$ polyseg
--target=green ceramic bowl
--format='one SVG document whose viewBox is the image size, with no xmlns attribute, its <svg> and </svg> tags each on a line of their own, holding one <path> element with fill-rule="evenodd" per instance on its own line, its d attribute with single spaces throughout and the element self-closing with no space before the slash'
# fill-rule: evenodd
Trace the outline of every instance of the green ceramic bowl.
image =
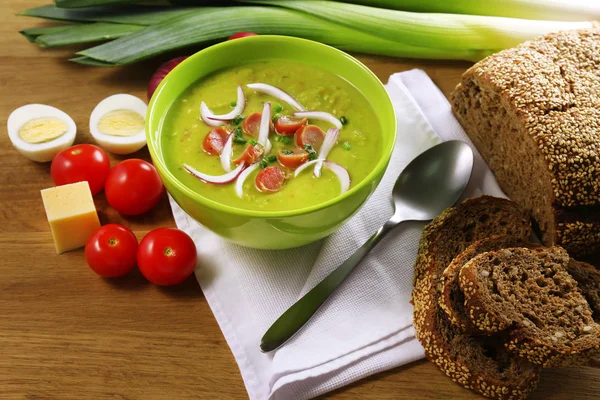
<svg viewBox="0 0 600 400">
<path fill-rule="evenodd" d="M 396 123 L 392 104 L 382 84 L 370 70 L 356 59 L 337 49 L 315 42 L 291 37 L 273 36 L 255 36 L 221 43 L 203 50 L 190 57 L 170 72 L 157 89 L 149 105 L 146 126 L 148 147 L 154 163 L 168 191 L 185 212 L 210 230 L 230 241 L 248 247 L 264 249 L 282 249 L 300 246 L 320 239 L 334 232 L 360 208 L 378 185 L 390 160 L 396 133 Z M 344 78 L 356 86 L 367 98 L 375 108 L 382 131 L 382 156 L 373 171 L 361 182 L 339 197 L 317 205 L 292 211 L 272 212 L 243 210 L 215 202 L 188 188 L 171 173 L 165 164 L 161 147 L 161 140 L 163 120 L 173 103 L 190 85 L 219 70 L 238 65 L 241 59 L 248 62 L 274 59 L 292 60 L 327 70 Z"/>
</svg>

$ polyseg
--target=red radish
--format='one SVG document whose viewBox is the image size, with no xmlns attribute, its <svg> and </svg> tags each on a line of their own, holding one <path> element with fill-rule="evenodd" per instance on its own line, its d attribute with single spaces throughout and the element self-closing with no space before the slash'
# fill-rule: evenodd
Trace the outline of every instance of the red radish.
<svg viewBox="0 0 600 400">
<path fill-rule="evenodd" d="M 319 150 L 325 138 L 325 134 L 322 129 L 315 125 L 305 125 L 300 128 L 296 133 L 295 138 L 296 144 L 299 148 L 304 149 L 304 146 L 308 144 L 316 151 L 320 151 Z"/>
<path fill-rule="evenodd" d="M 277 158 L 280 164 L 285 167 L 292 169 L 296 169 L 303 164 L 308 160 L 309 156 L 308 152 L 303 150 L 297 149 L 290 154 L 286 154 L 284 150 L 278 152 Z"/>
<path fill-rule="evenodd" d="M 260 112 L 254 112 L 245 118 L 242 124 L 242 128 L 244 132 L 248 135 L 252 137 L 258 137 L 260 129 L 260 126 L 262 115 Z"/>
<path fill-rule="evenodd" d="M 263 147 L 259 145 L 255 145 L 249 144 L 244 151 L 234 162 L 236 164 L 245 163 L 248 165 L 252 164 L 258 160 L 264 151 Z"/>
<path fill-rule="evenodd" d="M 151 77 L 148 85 L 147 94 L 148 100 L 149 102 L 156 89 L 160 83 L 168 73 L 188 57 L 184 56 L 173 59 L 162 64 Z"/>
<path fill-rule="evenodd" d="M 255 179 L 255 185 L 257 189 L 262 192 L 275 192 L 281 189 L 285 183 L 286 175 L 284 171 L 280 168 L 276 166 L 272 166 L 262 169 L 257 175 Z"/>
<path fill-rule="evenodd" d="M 230 133 L 226 128 L 222 127 L 217 127 L 210 131 L 205 137 L 203 141 L 203 149 L 207 154 L 212 155 L 217 155 L 221 153 L 228 138 Z"/>
<path fill-rule="evenodd" d="M 224 184 L 229 183 L 236 179 L 239 176 L 246 166 L 246 164 L 242 162 L 236 169 L 223 175 L 215 176 L 205 174 L 198 171 L 186 164 L 183 165 L 184 170 L 193 176 L 207 183 L 220 184 Z"/>
<path fill-rule="evenodd" d="M 278 118 L 275 124 L 275 129 L 278 134 L 284 136 L 290 136 L 294 134 L 298 129 L 307 124 L 307 118 L 296 119 L 290 118 L 286 116 L 281 116 L 283 117 Z"/>
<path fill-rule="evenodd" d="M 259 36 L 255 33 L 249 32 L 239 32 L 229 37 L 228 40 L 233 40 L 245 37 L 255 36 Z"/>
</svg>

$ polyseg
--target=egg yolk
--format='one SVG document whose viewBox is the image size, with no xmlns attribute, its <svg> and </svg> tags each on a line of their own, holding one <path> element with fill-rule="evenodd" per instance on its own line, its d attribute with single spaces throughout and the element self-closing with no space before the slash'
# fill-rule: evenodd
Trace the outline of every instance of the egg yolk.
<svg viewBox="0 0 600 400">
<path fill-rule="evenodd" d="M 99 121 L 98 126 L 99 131 L 104 134 L 114 136 L 131 136 L 140 132 L 144 127 L 144 118 L 139 114 L 133 111 L 121 109 L 111 111 L 104 115 L 102 117 Z"/>
<path fill-rule="evenodd" d="M 33 119 L 23 124 L 19 130 L 19 137 L 26 142 L 33 144 L 48 142 L 61 136 L 67 132 L 68 128 L 67 124 L 63 121 L 54 117 L 43 117 Z"/>
</svg>

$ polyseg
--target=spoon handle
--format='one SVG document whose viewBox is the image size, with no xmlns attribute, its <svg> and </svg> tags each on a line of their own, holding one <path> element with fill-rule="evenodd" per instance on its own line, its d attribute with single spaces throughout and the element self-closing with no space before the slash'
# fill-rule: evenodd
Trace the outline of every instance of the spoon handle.
<svg viewBox="0 0 600 400">
<path fill-rule="evenodd" d="M 276 320 L 262 337 L 260 347 L 262 352 L 270 352 L 280 347 L 300 330 L 312 317 L 325 302 L 334 291 L 354 269 L 360 262 L 398 222 L 388 221 L 356 251 L 338 267 L 318 284 L 295 303 Z"/>
</svg>

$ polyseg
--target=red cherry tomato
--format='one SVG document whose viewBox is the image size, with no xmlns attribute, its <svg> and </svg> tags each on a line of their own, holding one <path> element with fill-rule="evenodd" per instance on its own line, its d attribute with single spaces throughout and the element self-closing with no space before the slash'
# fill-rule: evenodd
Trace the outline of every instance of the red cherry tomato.
<svg viewBox="0 0 600 400">
<path fill-rule="evenodd" d="M 85 247 L 85 257 L 88 264 L 92 270 L 102 277 L 109 278 L 119 277 L 128 273 L 136 264 L 138 242 L 136 237 L 130 229 L 118 224 L 109 224 L 101 227 L 89 238 Z"/>
<path fill-rule="evenodd" d="M 300 128 L 296 133 L 295 138 L 296 144 L 298 147 L 303 149 L 306 144 L 311 145 L 315 151 L 319 150 L 324 140 L 325 134 L 322 129 L 317 126 L 313 125 L 305 125 Z"/>
<path fill-rule="evenodd" d="M 229 37 L 228 40 L 233 40 L 245 37 L 256 36 L 258 35 L 256 33 L 248 32 L 239 32 Z"/>
<path fill-rule="evenodd" d="M 296 119 L 290 118 L 286 116 L 281 116 L 283 117 L 278 118 L 275 124 L 275 129 L 277 133 L 283 136 L 290 136 L 294 134 L 299 129 L 303 126 L 307 124 L 307 118 L 300 119 Z"/>
<path fill-rule="evenodd" d="M 182 282 L 193 273 L 197 260 L 197 254 L 196 247 L 192 239 L 184 232 L 178 229 L 172 228 L 159 228 L 148 233 L 141 241 L 138 249 L 137 260 L 140 271 L 149 281 L 157 285 L 166 286 L 175 285 Z"/>
<path fill-rule="evenodd" d="M 250 136 L 255 138 L 259 135 L 262 113 L 258 112 L 254 112 L 245 118 L 242 124 L 242 128 L 245 133 Z"/>
<path fill-rule="evenodd" d="M 216 155 L 220 154 L 228 137 L 230 133 L 226 128 L 221 126 L 213 129 L 206 135 L 203 141 L 203 149 L 207 154 L 212 155 Z"/>
<path fill-rule="evenodd" d="M 286 154 L 282 151 L 279 151 L 277 158 L 280 164 L 285 167 L 292 169 L 298 168 L 299 166 L 303 164 L 308 160 L 309 156 L 308 152 L 303 150 L 297 149 L 290 154 Z"/>
<path fill-rule="evenodd" d="M 249 144 L 240 156 L 236 159 L 234 161 L 235 164 L 238 165 L 242 162 L 244 162 L 248 165 L 250 165 L 257 161 L 263 153 L 263 147 L 259 145 L 255 145 Z"/>
<path fill-rule="evenodd" d="M 284 171 L 280 168 L 276 166 L 272 166 L 263 169 L 258 173 L 255 179 L 255 185 L 258 190 L 262 192 L 275 192 L 281 189 L 285 183 L 286 175 Z"/>
<path fill-rule="evenodd" d="M 106 182 L 105 193 L 109 204 L 120 213 L 126 215 L 138 215 L 149 211 L 159 200 L 163 190 L 162 182 L 154 166 L 148 162 L 138 159 L 129 159 L 118 164 L 111 170 Z"/>
<path fill-rule="evenodd" d="M 54 157 L 51 166 L 51 174 L 54 182 L 57 186 L 84 181 L 88 181 L 92 195 L 99 193 L 104 188 L 106 180 L 110 170 L 110 161 L 107 155 L 103 150 L 96 146 L 88 144 L 79 144 L 63 150 Z"/>
</svg>

